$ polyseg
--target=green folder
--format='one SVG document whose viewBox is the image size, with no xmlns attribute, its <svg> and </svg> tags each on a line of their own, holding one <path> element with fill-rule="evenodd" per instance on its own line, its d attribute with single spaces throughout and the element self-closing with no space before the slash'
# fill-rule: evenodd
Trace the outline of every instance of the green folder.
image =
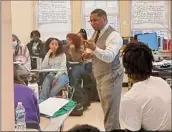
<svg viewBox="0 0 172 132">
<path fill-rule="evenodd" d="M 68 103 L 56 112 L 55 112 L 53 116 L 49 116 L 45 115 L 46 118 L 54 118 L 65 114 L 70 111 L 70 110 L 76 106 L 76 102 L 70 99 Z M 40 101 L 40 103 L 41 103 L 41 102 Z"/>
</svg>

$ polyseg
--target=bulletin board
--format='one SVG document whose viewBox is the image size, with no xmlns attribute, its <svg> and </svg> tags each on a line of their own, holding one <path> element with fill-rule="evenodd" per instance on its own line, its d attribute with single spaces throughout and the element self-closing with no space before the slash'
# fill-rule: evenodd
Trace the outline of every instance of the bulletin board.
<svg viewBox="0 0 172 132">
<path fill-rule="evenodd" d="M 131 29 L 134 34 L 135 30 L 136 32 L 140 31 L 147 32 L 155 32 L 159 35 L 157 36 L 162 36 L 166 38 L 170 38 L 171 35 L 170 26 L 169 7 L 170 2 L 168 1 L 157 1 L 153 0 L 147 1 L 137 0 L 133 0 L 135 1 L 131 1 Z"/>
</svg>

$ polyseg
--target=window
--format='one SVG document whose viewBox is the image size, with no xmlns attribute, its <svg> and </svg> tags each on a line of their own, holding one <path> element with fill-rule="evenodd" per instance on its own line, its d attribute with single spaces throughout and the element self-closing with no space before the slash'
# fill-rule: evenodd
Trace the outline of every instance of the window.
<svg viewBox="0 0 172 132">
<path fill-rule="evenodd" d="M 90 15 L 90 14 L 94 9 L 99 8 L 100 8 L 106 11 L 108 18 L 108 22 L 115 30 L 119 31 L 119 2 L 117 1 L 111 1 L 107 0 L 101 1 L 93 0 L 91 1 L 83 1 L 82 4 L 82 14 L 83 28 L 86 29 L 88 36 L 90 36 L 94 31 L 91 26 L 89 22 L 90 18 L 89 19 Z"/>
</svg>

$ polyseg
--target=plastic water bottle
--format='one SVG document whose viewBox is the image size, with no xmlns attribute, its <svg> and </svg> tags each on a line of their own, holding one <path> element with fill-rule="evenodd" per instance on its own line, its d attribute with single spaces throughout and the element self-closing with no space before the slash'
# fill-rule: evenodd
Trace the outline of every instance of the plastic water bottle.
<svg viewBox="0 0 172 132">
<path fill-rule="evenodd" d="M 16 108 L 16 131 L 26 131 L 26 127 L 25 116 L 25 109 L 23 105 L 22 106 L 22 102 L 18 102 L 18 104 Z"/>
</svg>

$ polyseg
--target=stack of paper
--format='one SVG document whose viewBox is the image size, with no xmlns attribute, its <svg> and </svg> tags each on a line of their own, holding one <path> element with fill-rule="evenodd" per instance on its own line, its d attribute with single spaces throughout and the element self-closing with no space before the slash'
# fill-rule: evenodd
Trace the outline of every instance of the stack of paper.
<svg viewBox="0 0 172 132">
<path fill-rule="evenodd" d="M 51 97 L 41 103 L 39 104 L 40 112 L 41 113 L 49 116 L 53 116 L 55 113 L 56 112 L 69 102 L 69 100 L 61 98 Z"/>
</svg>

